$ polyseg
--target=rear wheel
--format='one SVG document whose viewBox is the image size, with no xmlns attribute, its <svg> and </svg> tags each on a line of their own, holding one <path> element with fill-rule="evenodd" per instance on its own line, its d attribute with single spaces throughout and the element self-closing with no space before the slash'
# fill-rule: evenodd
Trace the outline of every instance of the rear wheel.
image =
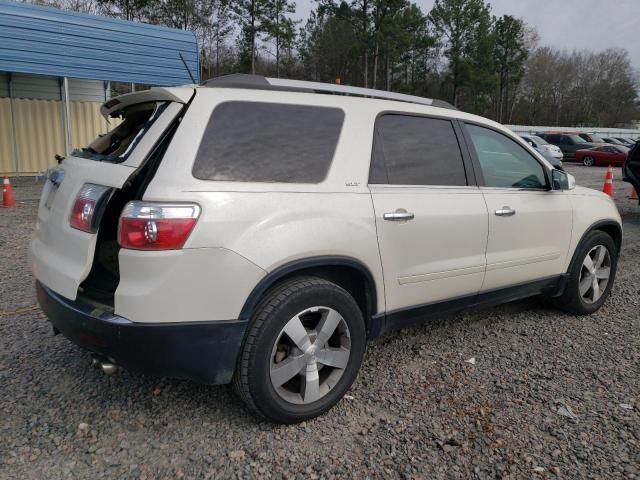
<svg viewBox="0 0 640 480">
<path fill-rule="evenodd" d="M 583 157 L 583 164 L 586 166 L 594 166 L 595 164 L 595 158 L 592 156 L 588 155 L 588 156 Z"/>
<path fill-rule="evenodd" d="M 366 332 L 363 316 L 353 297 L 341 287 L 320 278 L 304 277 L 287 281 L 272 290 L 260 304 L 251 322 L 234 378 L 234 388 L 252 412 L 269 420 L 280 423 L 295 423 L 315 417 L 327 411 L 341 399 L 356 378 L 366 348 Z"/>
<path fill-rule="evenodd" d="M 589 233 L 578 248 L 571 269 L 567 286 L 563 295 L 555 300 L 556 305 L 560 308 L 571 313 L 581 315 L 593 313 L 601 307 L 610 293 L 615 277 L 617 265 L 617 250 L 611 237 L 603 231 L 594 231 Z"/>
</svg>

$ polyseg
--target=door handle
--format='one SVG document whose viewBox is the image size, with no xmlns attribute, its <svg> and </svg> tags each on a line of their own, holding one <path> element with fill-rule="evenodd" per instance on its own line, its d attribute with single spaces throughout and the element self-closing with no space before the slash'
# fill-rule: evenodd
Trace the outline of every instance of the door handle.
<svg viewBox="0 0 640 480">
<path fill-rule="evenodd" d="M 495 210 L 495 215 L 498 216 L 511 216 L 515 215 L 516 211 L 512 209 L 508 206 L 504 206 L 500 209 Z"/>
<path fill-rule="evenodd" d="M 406 221 L 410 220 L 414 218 L 414 214 L 407 211 L 403 209 L 398 209 L 394 212 L 388 212 L 383 214 L 383 219 L 390 221 Z"/>
</svg>

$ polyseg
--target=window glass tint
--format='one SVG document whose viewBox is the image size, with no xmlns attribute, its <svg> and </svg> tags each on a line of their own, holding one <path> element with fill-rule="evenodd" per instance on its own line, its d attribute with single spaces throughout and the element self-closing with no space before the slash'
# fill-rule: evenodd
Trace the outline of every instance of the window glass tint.
<svg viewBox="0 0 640 480">
<path fill-rule="evenodd" d="M 208 123 L 198 150 L 192 173 L 198 179 L 225 181 L 319 183 L 324 180 L 332 161 L 344 119 L 344 113 L 341 109 L 309 106 L 254 102 L 227 102 L 216 107 Z"/>
<path fill-rule="evenodd" d="M 479 160 L 486 187 L 531 188 L 547 188 L 543 168 L 526 150 L 513 140 L 504 135 L 492 130 L 474 125 L 466 125 L 469 132 Z"/>
<path fill-rule="evenodd" d="M 463 186 L 467 185 L 462 156 L 455 132 L 451 121 L 431 118 L 390 114 L 379 117 L 376 123 L 376 134 L 370 179 L 370 183 L 383 183 L 409 185 L 436 185 Z"/>
</svg>

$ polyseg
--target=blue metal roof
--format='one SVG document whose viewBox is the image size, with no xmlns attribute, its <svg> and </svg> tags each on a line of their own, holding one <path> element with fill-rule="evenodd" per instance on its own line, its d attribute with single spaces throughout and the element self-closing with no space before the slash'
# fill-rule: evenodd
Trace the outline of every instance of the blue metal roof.
<svg viewBox="0 0 640 480">
<path fill-rule="evenodd" d="M 5 0 L 0 0 L 0 71 L 50 75 L 99 80 L 106 80 L 157 85 L 176 85 L 193 83 L 180 57 L 182 55 L 196 81 L 199 82 L 199 58 L 196 38 L 194 32 L 68 11 Z"/>
</svg>

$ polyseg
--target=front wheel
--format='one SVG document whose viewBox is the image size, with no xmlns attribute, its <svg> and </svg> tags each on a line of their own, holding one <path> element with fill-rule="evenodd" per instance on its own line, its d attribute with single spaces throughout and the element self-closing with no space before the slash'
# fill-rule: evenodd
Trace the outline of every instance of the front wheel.
<svg viewBox="0 0 640 480">
<path fill-rule="evenodd" d="M 340 287 L 323 279 L 312 277 L 290 279 L 273 289 L 260 304 L 251 322 L 239 360 L 234 379 L 234 388 L 250 410 L 259 416 L 278 423 L 296 423 L 321 415 L 335 405 L 351 386 L 358 373 L 366 346 L 366 331 L 363 317 L 358 305 L 350 294 Z"/>
<path fill-rule="evenodd" d="M 583 164 L 586 166 L 591 166 L 595 165 L 595 158 L 591 156 L 588 155 L 583 158 Z"/>
<path fill-rule="evenodd" d="M 617 250 L 611 237 L 603 231 L 591 231 L 578 247 L 569 275 L 568 283 L 563 295 L 555 300 L 556 306 L 570 313 L 581 315 L 593 313 L 601 307 L 610 293 L 615 277 L 617 265 Z"/>
</svg>

